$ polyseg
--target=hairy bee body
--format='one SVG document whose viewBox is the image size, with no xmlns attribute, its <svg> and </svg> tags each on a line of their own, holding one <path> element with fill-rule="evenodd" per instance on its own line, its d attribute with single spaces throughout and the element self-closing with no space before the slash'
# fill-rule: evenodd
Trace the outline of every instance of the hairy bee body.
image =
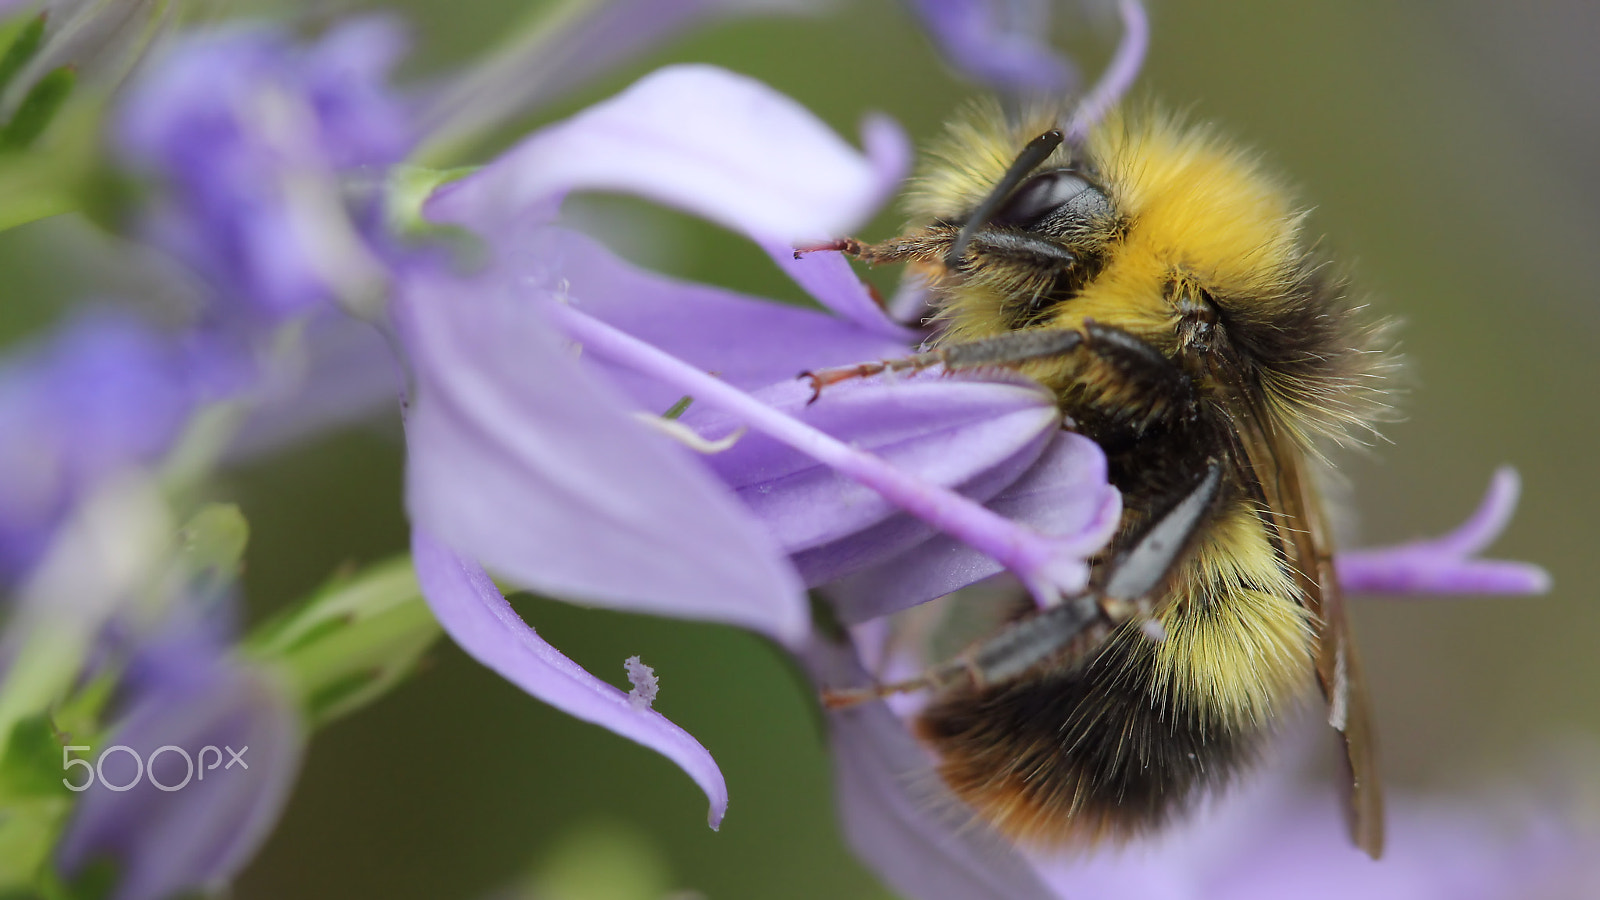
<svg viewBox="0 0 1600 900">
<path fill-rule="evenodd" d="M 1324 604 L 1328 552 L 1311 487 L 1320 444 L 1343 442 L 1381 417 L 1386 356 L 1377 349 L 1379 336 L 1302 242 L 1302 215 L 1258 163 L 1211 134 L 1158 114 L 1113 115 L 1080 147 L 1062 146 L 1034 170 L 992 215 L 957 236 L 1026 143 L 1061 119 L 1051 111 L 1011 124 L 997 110 L 981 109 L 955 124 L 913 197 L 914 224 L 903 237 L 858 249 L 865 260 L 906 262 L 928 280 L 943 347 L 1044 328 L 1078 331 L 1084 342 L 1071 353 L 1017 360 L 1017 367 L 1055 392 L 1065 416 L 1104 449 L 1126 508 L 1121 528 L 1099 565 L 1100 577 L 1149 524 L 1188 492 L 1208 465 L 1221 466 L 1222 481 L 1154 600 L 1166 639 L 1149 641 L 1131 621 L 1116 629 L 1086 662 L 1052 659 L 1004 682 L 951 687 L 935 697 L 917 722 L 921 735 L 937 752 L 944 781 L 1004 833 L 1033 843 L 1058 844 L 1122 838 L 1159 823 L 1241 769 L 1278 716 L 1321 676 L 1332 705 L 1343 703 L 1343 623 L 1335 599 Z M 1362 843 L 1374 854 L 1382 836 Z"/>
</svg>

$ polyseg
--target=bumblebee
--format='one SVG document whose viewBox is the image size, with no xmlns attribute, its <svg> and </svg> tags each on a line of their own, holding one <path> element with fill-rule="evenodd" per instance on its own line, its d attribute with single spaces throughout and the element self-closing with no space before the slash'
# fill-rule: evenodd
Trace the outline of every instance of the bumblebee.
<svg viewBox="0 0 1600 900">
<path fill-rule="evenodd" d="M 1386 415 L 1384 381 L 1393 366 L 1381 325 L 1372 323 L 1302 236 L 1303 216 L 1283 184 L 1212 131 L 1157 112 L 1113 112 L 1081 140 L 1064 140 L 1059 109 L 1012 117 L 985 105 L 955 122 L 913 189 L 912 223 L 901 236 L 873 245 L 845 239 L 829 246 L 869 263 L 902 263 L 926 281 L 937 336 L 927 351 L 905 359 L 814 373 L 815 387 L 888 369 L 1011 367 L 1052 390 L 1068 423 L 1101 445 L 1126 508 L 1117 535 L 1097 560 L 1090 594 L 1015 619 L 953 662 L 906 686 L 938 689 L 914 725 L 953 791 L 1005 835 L 1032 845 L 1082 845 L 1124 838 L 1161 824 L 1247 767 L 1277 718 L 1318 681 L 1344 748 L 1352 838 L 1375 858 L 1383 846 L 1383 816 L 1367 702 L 1332 566 L 1332 549 L 1317 490 L 1326 448 L 1358 441 Z"/>
</svg>

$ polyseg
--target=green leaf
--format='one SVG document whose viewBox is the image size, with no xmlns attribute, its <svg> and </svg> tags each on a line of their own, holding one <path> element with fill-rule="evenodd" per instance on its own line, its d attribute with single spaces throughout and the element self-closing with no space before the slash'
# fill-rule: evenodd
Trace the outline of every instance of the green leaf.
<svg viewBox="0 0 1600 900">
<path fill-rule="evenodd" d="M 75 69 L 69 66 L 55 69 L 39 79 L 28 92 L 12 118 L 0 131 L 0 151 L 17 151 L 31 146 L 50 124 L 75 88 L 77 76 Z"/>
<path fill-rule="evenodd" d="M 0 231 L 53 215 L 77 209 L 90 202 L 105 207 L 115 199 L 106 195 L 105 187 L 114 181 L 102 159 L 104 103 L 85 94 L 85 99 L 69 104 L 56 118 L 47 150 L 36 149 L 0 154 Z"/>
<path fill-rule="evenodd" d="M 6 30 L 11 33 L 5 35 L 4 39 L 9 40 L 4 53 L 0 55 L 0 92 L 4 92 L 18 72 L 31 60 L 41 45 L 45 29 L 46 17 L 43 13 L 28 19 L 21 20 L 9 25 Z"/>
<path fill-rule="evenodd" d="M 50 879 L 52 892 L 44 896 L 44 900 L 106 900 L 112 896 L 121 880 L 117 862 L 113 858 L 104 857 L 90 861 L 69 883 L 62 883 L 55 879 Z"/>
<path fill-rule="evenodd" d="M 21 720 L 12 730 L 4 756 L 0 760 L 0 803 L 7 805 L 18 798 L 64 797 L 69 794 L 62 782 L 62 746 L 48 715 L 34 715 Z"/>
<path fill-rule="evenodd" d="M 58 176 L 61 168 L 53 159 L 7 156 L 0 156 L 0 231 L 74 209 L 79 204 L 71 186 Z"/>
<path fill-rule="evenodd" d="M 49 883 L 48 869 L 50 856 L 72 805 L 68 798 L 36 798 L 6 803 L 0 818 L 0 896 L 45 897 L 63 896 L 59 889 L 51 890 L 46 887 Z"/>
<path fill-rule="evenodd" d="M 41 714 L 20 719 L 10 732 L 0 770 L 0 896 L 51 897 L 61 892 L 49 889 L 48 864 L 52 852 L 76 797 L 63 784 L 64 761 L 63 746 L 47 716 Z"/>
</svg>

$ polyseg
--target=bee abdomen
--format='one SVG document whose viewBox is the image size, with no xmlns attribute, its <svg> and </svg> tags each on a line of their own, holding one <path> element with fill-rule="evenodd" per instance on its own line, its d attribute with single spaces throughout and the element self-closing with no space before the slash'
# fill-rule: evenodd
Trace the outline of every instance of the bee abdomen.
<svg viewBox="0 0 1600 900">
<path fill-rule="evenodd" d="M 940 756 L 940 774 L 950 788 L 1001 832 L 1015 840 L 1035 846 L 1085 846 L 1105 839 L 1117 842 L 1159 826 L 1188 807 L 1208 789 L 1222 785 L 1252 760 L 1263 730 L 1246 722 L 1204 721 L 1195 713 L 1178 712 L 1149 693 L 1154 664 L 1135 642 L 1115 641 L 1085 670 L 1053 677 L 1032 677 L 979 689 L 968 689 L 941 697 L 919 717 L 918 732 Z"/>
</svg>

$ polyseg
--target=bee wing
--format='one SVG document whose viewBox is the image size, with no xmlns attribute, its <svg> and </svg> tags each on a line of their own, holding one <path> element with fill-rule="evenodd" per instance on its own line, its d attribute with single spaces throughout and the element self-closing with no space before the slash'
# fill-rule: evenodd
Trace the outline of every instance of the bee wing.
<svg viewBox="0 0 1600 900">
<path fill-rule="evenodd" d="M 1240 431 L 1245 452 L 1284 545 L 1285 552 L 1302 591 L 1304 603 L 1318 629 L 1316 670 L 1328 707 L 1328 722 L 1341 734 L 1346 781 L 1345 808 L 1352 841 L 1376 860 L 1384 846 L 1384 807 L 1368 696 L 1346 616 L 1343 597 L 1334 571 L 1331 533 L 1302 451 L 1289 435 L 1271 426 L 1272 418 L 1258 415 Z"/>
</svg>

